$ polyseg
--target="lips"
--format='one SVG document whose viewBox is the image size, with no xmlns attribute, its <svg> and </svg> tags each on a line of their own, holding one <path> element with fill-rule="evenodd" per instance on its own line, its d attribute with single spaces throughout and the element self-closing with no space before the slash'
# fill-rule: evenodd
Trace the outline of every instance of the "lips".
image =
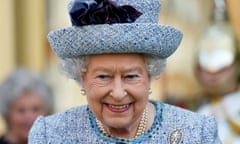
<svg viewBox="0 0 240 144">
<path fill-rule="evenodd" d="M 130 107 L 131 104 L 117 105 L 115 105 L 107 104 L 107 108 L 111 111 L 117 113 L 121 113 L 127 111 Z"/>
</svg>

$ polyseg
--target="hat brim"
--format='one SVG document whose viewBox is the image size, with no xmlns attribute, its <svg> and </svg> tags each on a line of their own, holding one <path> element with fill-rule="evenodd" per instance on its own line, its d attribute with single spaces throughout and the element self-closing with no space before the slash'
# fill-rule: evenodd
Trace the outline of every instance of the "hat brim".
<svg viewBox="0 0 240 144">
<path fill-rule="evenodd" d="M 175 28 L 167 25 L 162 25 L 151 23 L 127 23 L 125 24 L 113 24 L 91 25 L 79 27 L 74 26 L 53 31 L 48 34 L 48 39 L 51 47 L 56 54 L 61 58 L 68 58 L 77 57 L 82 55 L 86 55 L 118 53 L 142 53 L 155 56 L 164 59 L 170 56 L 178 47 L 182 39 L 182 33 Z"/>
</svg>

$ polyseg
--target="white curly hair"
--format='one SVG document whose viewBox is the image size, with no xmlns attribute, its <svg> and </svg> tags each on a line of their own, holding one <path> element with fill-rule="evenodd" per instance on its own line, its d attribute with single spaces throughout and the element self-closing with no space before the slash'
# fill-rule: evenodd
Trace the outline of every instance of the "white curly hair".
<svg viewBox="0 0 240 144">
<path fill-rule="evenodd" d="M 53 111 L 53 93 L 52 89 L 44 77 L 40 73 L 36 73 L 27 69 L 18 67 L 6 78 L 6 80 L 1 83 L 0 88 L 0 111 L 4 118 L 7 118 L 8 111 L 10 106 L 12 102 L 18 98 L 22 93 L 23 92 L 27 90 L 32 92 L 38 94 L 38 96 L 42 97 L 46 105 L 46 109 L 48 113 L 52 113 Z"/>
<path fill-rule="evenodd" d="M 74 80 L 81 84 L 81 78 L 80 78 L 83 73 L 86 72 L 86 68 L 87 64 L 88 56 L 80 56 L 82 57 L 73 58 L 69 58 L 61 59 L 59 64 L 59 68 L 61 72 L 69 78 Z M 151 80 L 159 78 L 159 77 L 164 70 L 166 66 L 166 59 L 162 59 L 155 57 L 150 56 L 148 55 L 144 55 L 147 65 L 147 71 L 149 72 Z"/>
</svg>

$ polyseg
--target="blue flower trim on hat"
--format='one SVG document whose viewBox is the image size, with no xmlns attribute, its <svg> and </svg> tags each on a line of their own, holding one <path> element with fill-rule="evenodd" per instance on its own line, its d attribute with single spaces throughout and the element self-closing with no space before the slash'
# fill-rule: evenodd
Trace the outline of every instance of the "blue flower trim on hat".
<svg viewBox="0 0 240 144">
<path fill-rule="evenodd" d="M 103 24 L 124 23 L 131 23 L 135 21 L 138 17 L 142 15 L 142 13 L 137 10 L 133 7 L 129 5 L 117 6 L 116 4 L 109 0 L 80 0 L 82 1 L 76 0 L 73 5 L 69 12 L 72 23 L 75 26 L 80 26 L 96 24 Z"/>
</svg>

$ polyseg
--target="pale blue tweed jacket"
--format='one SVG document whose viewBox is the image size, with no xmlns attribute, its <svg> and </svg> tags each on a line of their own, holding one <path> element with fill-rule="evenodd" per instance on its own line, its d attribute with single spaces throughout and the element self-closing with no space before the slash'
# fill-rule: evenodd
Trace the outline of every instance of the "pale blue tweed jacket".
<svg viewBox="0 0 240 144">
<path fill-rule="evenodd" d="M 35 122 L 30 132 L 29 139 L 29 144 L 221 144 L 221 143 L 217 134 L 217 126 L 215 121 L 213 117 L 208 117 L 191 112 L 177 107 L 155 101 L 151 101 L 156 107 L 156 115 L 152 127 L 143 135 L 137 138 L 133 139 L 124 139 L 116 138 L 104 135 L 100 132 L 96 125 L 95 120 L 93 114 L 88 106 L 83 106 L 70 109 L 70 110 L 46 117 L 39 117 Z"/>
</svg>

